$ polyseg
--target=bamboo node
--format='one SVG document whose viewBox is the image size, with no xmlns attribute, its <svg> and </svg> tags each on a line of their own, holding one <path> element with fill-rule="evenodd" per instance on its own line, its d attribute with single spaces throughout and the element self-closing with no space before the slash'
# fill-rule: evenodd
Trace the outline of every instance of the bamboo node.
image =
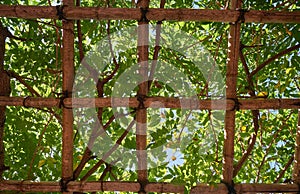
<svg viewBox="0 0 300 194">
<path fill-rule="evenodd" d="M 67 20 L 64 15 L 63 8 L 64 10 L 65 5 L 57 5 L 56 8 L 57 13 L 55 14 L 57 15 L 59 20 L 64 20 L 62 19 Z"/>
<path fill-rule="evenodd" d="M 235 23 L 241 22 L 239 23 L 245 23 L 245 13 L 250 11 L 247 9 L 238 9 L 239 13 L 239 16 L 236 22 Z"/>
<path fill-rule="evenodd" d="M 23 185 L 23 183 L 27 180 L 23 180 L 21 181 L 19 187 L 20 185 L 20 192 L 24 193 L 25 191 Z"/>
<path fill-rule="evenodd" d="M 60 98 L 59 104 L 59 108 L 72 109 L 72 107 L 69 107 L 65 106 L 64 101 L 67 97 L 68 99 L 70 95 L 71 97 L 71 93 L 70 92 L 66 90 L 66 92 L 65 90 L 62 94 L 61 92 L 62 96 Z"/>
<path fill-rule="evenodd" d="M 68 183 L 74 180 L 74 178 L 63 178 L 59 181 L 60 187 L 61 192 L 68 192 Z"/>
<path fill-rule="evenodd" d="M 145 189 L 148 183 L 148 181 L 147 180 L 141 181 L 142 180 L 138 181 L 140 185 L 140 189 L 139 189 L 138 193 L 146 193 L 146 190 Z"/>
<path fill-rule="evenodd" d="M 221 179 L 221 183 L 225 184 L 226 188 L 227 186 L 228 194 L 236 194 L 237 193 L 234 187 L 234 183 L 232 180 L 231 184 L 228 183 L 222 180 Z"/>
<path fill-rule="evenodd" d="M 22 103 L 24 108 L 28 108 L 31 107 L 26 104 L 27 99 L 28 101 L 30 97 L 31 99 L 31 96 L 28 96 L 24 98 Z"/>
<path fill-rule="evenodd" d="M 149 8 L 144 8 L 142 7 L 140 8 L 141 12 L 141 19 L 137 22 L 147 22 L 148 24 L 149 20 L 147 18 L 147 16 L 146 16 L 149 10 L 147 9 Z"/>
<path fill-rule="evenodd" d="M 238 99 L 239 98 L 227 98 L 228 100 L 232 100 L 234 103 L 234 107 L 229 111 L 236 111 L 234 110 L 239 111 L 240 110 L 240 106 L 241 104 Z"/>
<path fill-rule="evenodd" d="M 146 96 L 147 95 L 143 95 L 139 94 L 137 95 L 137 99 L 139 102 L 139 104 L 137 108 L 138 110 L 141 109 L 145 109 L 146 108 L 144 104 Z"/>
</svg>

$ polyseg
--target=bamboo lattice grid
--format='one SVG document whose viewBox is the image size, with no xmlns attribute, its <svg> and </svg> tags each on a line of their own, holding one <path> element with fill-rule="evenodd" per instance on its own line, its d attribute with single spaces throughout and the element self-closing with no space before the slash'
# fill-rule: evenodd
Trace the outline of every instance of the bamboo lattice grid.
<svg viewBox="0 0 300 194">
<path fill-rule="evenodd" d="M 224 22 L 230 23 L 229 50 L 226 78 L 226 100 L 199 100 L 197 105 L 192 99 L 185 99 L 179 103 L 180 99 L 176 98 L 148 97 L 144 101 L 145 108 L 149 107 L 157 102 L 164 104 L 166 108 L 183 108 L 212 110 L 211 103 L 216 104 L 226 110 L 225 121 L 225 134 L 223 168 L 224 182 L 231 184 L 235 172 L 233 164 L 234 149 L 235 103 L 233 99 L 237 99 L 236 88 L 240 47 L 240 31 L 241 1 L 231 0 L 231 6 L 229 10 L 168 9 L 148 9 L 149 1 L 145 0 L 139 1 L 138 8 L 116 8 L 74 7 L 74 0 L 64 0 L 63 16 L 67 20 L 63 20 L 63 89 L 68 95 L 72 91 L 74 76 L 74 20 L 90 19 L 103 20 L 138 20 L 138 45 L 147 45 L 148 33 L 147 21 L 139 21 L 143 15 L 140 8 L 149 10 L 146 15 L 148 20 L 166 21 L 170 20 L 177 21 L 201 21 Z M 90 104 L 91 100 L 87 98 L 73 99 L 67 95 L 63 100 L 54 98 L 44 98 L 0 97 L 0 106 L 22 106 L 39 108 L 44 107 L 61 107 L 63 111 L 63 118 L 62 181 L 68 188 L 63 193 L 80 192 L 109 191 L 129 191 L 142 193 L 149 192 L 171 192 L 184 193 L 184 186 L 167 183 L 147 183 L 147 157 L 144 153 L 137 155 L 138 161 L 138 182 L 84 182 L 72 181 L 73 171 L 73 118 L 72 107 L 111 107 L 113 100 L 115 106 L 127 106 L 123 98 L 95 98 L 95 104 Z M 56 6 L 42 6 L 0 5 L 0 17 L 17 18 L 22 18 L 26 19 L 35 18 L 59 19 Z M 244 22 L 265 23 L 300 23 L 300 12 L 259 11 L 251 10 L 243 14 Z M 258 109 L 300 109 L 300 99 L 239 99 L 240 109 L 252 110 L 255 115 Z M 0 190 L 12 190 L 26 192 L 61 192 L 61 184 L 56 182 L 7 181 L 0 181 Z M 300 188 L 295 184 L 237 184 L 234 189 L 239 193 L 248 192 L 297 192 Z M 147 116 L 147 109 L 137 109 L 136 118 L 138 122 L 136 139 L 137 139 L 137 150 L 145 150 L 147 145 L 145 124 Z M 191 193 L 213 193 L 228 192 L 226 187 L 223 183 L 214 187 L 202 184 L 192 188 Z M 294 171 L 299 175 L 300 151 L 300 114 L 299 116 L 296 152 L 295 157 L 296 163 Z M 148 61 L 148 46 L 139 46 L 138 50 L 139 62 Z M 148 92 L 148 82 L 143 82 L 139 87 L 139 95 L 146 96 Z M 148 63 L 141 63 L 139 72 L 146 80 Z M 140 101 L 136 98 L 128 98 L 130 107 L 138 107 Z M 261 69 L 257 69 L 251 76 Z M 297 44 L 295 48 L 300 48 Z M 300 179 L 296 181 L 300 184 Z"/>
</svg>

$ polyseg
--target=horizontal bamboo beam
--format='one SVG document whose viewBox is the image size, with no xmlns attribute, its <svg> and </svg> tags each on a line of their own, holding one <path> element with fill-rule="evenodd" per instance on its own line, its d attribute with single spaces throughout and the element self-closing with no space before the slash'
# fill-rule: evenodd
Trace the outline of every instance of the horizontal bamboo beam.
<svg viewBox="0 0 300 194">
<path fill-rule="evenodd" d="M 233 186 L 236 191 L 236 193 L 281 193 L 298 192 L 300 187 L 296 184 L 237 184 Z M 210 194 L 227 194 L 228 190 L 225 184 L 219 184 L 214 186 L 210 186 L 205 184 L 201 184 L 191 189 L 191 194 L 205 193 Z"/>
<path fill-rule="evenodd" d="M 287 11 L 270 11 L 250 10 L 245 12 L 237 10 L 219 10 L 197 9 L 188 9 L 184 8 L 176 9 L 172 9 L 150 8 L 145 16 L 150 20 L 163 21 L 197 21 L 220 22 L 235 22 L 242 18 L 247 23 L 300 23 L 300 11 L 295 11 L 291 12 Z M 65 19 L 76 20 L 82 19 L 111 20 L 140 20 L 142 16 L 140 9 L 132 8 L 111 8 L 89 7 L 63 7 L 63 14 Z M 58 19 L 57 8 L 54 6 L 35 6 L 13 5 L 0 5 L 0 17 L 17 18 L 31 19 L 38 18 Z"/>
<path fill-rule="evenodd" d="M 141 189 L 140 187 L 140 183 L 136 182 L 103 182 L 99 181 L 95 182 L 78 182 L 72 181 L 67 184 L 67 190 L 70 192 L 86 192 L 109 191 L 118 191 L 137 192 Z M 12 181 L 6 180 L 8 181 L 0 181 L 0 191 L 10 191 L 33 192 L 61 192 L 61 187 L 59 182 L 42 182 L 20 181 Z M 178 185 L 167 183 L 148 183 L 145 188 L 145 192 L 150 192 L 173 193 L 184 193 L 184 185 Z"/>
<path fill-rule="evenodd" d="M 71 192 L 86 192 L 109 191 L 117 191 L 138 192 L 140 189 L 140 184 L 137 182 L 123 182 L 119 181 L 111 182 L 103 182 L 99 181 L 91 182 L 82 182 L 72 181 L 67 184 L 67 190 Z M 0 191 L 10 191 L 33 192 L 59 192 L 61 189 L 60 182 L 40 182 L 22 181 L 4 180 L 0 182 Z M 279 193 L 298 192 L 299 188 L 297 184 L 235 184 L 234 187 L 237 193 Z M 180 185 L 168 183 L 148 183 L 145 188 L 146 192 L 173 193 L 184 193 L 184 185 Z M 200 193 L 217 194 L 228 193 L 227 187 L 223 184 L 211 185 L 203 184 L 199 184 L 191 189 L 191 193 Z"/>
<path fill-rule="evenodd" d="M 135 108 L 139 106 L 139 101 L 135 98 L 108 98 L 69 98 L 61 99 L 55 98 L 25 97 L 10 97 L 0 96 L 0 106 L 20 106 L 36 108 L 67 107 L 65 108 L 94 107 L 131 107 Z M 224 100 L 198 100 L 194 98 L 183 98 L 151 97 L 145 98 L 144 106 L 147 108 L 177 108 L 197 110 L 231 110 L 235 108 L 237 104 L 234 100 L 230 99 Z M 256 99 L 238 99 L 238 104 L 239 109 L 244 110 L 273 109 L 300 109 L 300 99 L 268 99 L 258 98 Z"/>
</svg>

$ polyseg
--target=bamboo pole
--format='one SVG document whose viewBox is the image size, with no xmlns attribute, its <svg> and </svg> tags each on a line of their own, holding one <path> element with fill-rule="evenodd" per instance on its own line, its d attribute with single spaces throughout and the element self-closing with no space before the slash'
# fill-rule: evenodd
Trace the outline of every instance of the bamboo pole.
<svg viewBox="0 0 300 194">
<path fill-rule="evenodd" d="M 63 121 L 62 125 L 63 129 L 62 134 L 62 193 L 70 193 L 72 192 L 68 192 L 67 187 L 68 182 L 73 179 L 73 121 L 74 121 L 72 109 L 69 109 L 63 106 Z M 73 83 L 74 79 L 74 22 L 70 20 L 66 20 L 62 18 L 63 20 L 63 53 L 62 57 L 63 87 L 63 97 L 68 97 L 72 96 Z M 74 0 L 63 0 L 63 6 L 70 7 L 70 8 L 74 7 Z"/>
<path fill-rule="evenodd" d="M 136 97 L 130 98 L 112 98 L 108 97 L 102 98 L 65 98 L 62 104 L 61 99 L 55 98 L 48 98 L 32 97 L 28 98 L 20 97 L 10 97 L 0 96 L 0 106 L 22 106 L 36 108 L 50 108 L 55 107 L 57 108 L 65 106 L 67 108 L 94 107 L 125 107 L 138 108 L 139 102 Z M 187 98 L 183 99 L 170 97 L 146 97 L 143 105 L 147 108 L 178 108 L 196 110 L 230 110 L 234 109 L 235 103 L 233 100 L 197 100 L 196 104 L 194 98 Z M 300 99 L 259 99 L 239 99 L 239 108 L 242 110 L 275 109 L 300 109 Z"/>
<path fill-rule="evenodd" d="M 236 193 L 281 193 L 286 192 L 284 193 L 293 192 L 297 192 L 299 188 L 298 189 L 298 185 L 294 184 L 248 184 L 244 183 L 246 184 L 236 184 L 234 187 L 236 191 Z M 190 193 L 193 194 L 203 193 L 206 194 L 227 194 L 228 192 L 227 188 L 224 184 L 220 184 L 212 186 L 211 186 L 204 184 L 200 184 L 193 188 L 192 188 Z"/>
<path fill-rule="evenodd" d="M 3 26 L 0 20 L 0 96 L 9 96 L 11 92 L 10 83 L 10 78 L 5 69 L 4 66 L 5 51 L 6 39 L 9 35 L 9 32 L 7 28 L 3 27 Z M 9 167 L 5 166 L 5 155 L 4 136 L 5 132 L 4 131 L 5 127 L 6 115 L 6 106 L 4 105 L 5 106 L 0 106 L 0 178 L 2 181 L 4 171 L 9 169 Z"/>
<path fill-rule="evenodd" d="M 138 164 L 137 165 L 138 181 L 141 187 L 138 193 L 146 193 L 144 186 L 145 187 L 148 181 L 147 164 L 147 154 L 146 150 L 147 146 L 147 110 L 144 106 L 144 100 L 148 93 L 148 74 L 149 42 L 149 22 L 146 17 L 147 10 L 149 6 L 149 0 L 142 0 L 137 2 L 137 7 L 146 15 L 142 15 L 138 22 L 138 36 L 137 45 L 139 69 L 139 74 L 141 77 L 142 82 L 139 84 L 139 88 L 137 93 L 139 102 L 139 106 L 136 112 L 136 148 Z"/>
<path fill-rule="evenodd" d="M 221 22 L 226 22 L 228 23 L 237 21 L 240 15 L 240 11 L 236 10 L 219 10 L 197 9 L 187 9 L 183 8 L 177 9 L 168 9 L 152 8 L 148 10 L 147 17 L 150 20 L 163 21 L 198 21 Z M 67 19 L 74 20 L 84 19 L 89 20 L 89 19 L 104 20 L 139 20 L 141 17 L 141 13 L 139 9 L 131 8 L 110 8 L 88 7 L 65 7 L 63 10 L 64 15 Z M 13 5 L 0 5 L 0 17 L 19 18 L 30 19 L 39 18 L 58 19 L 56 6 L 35 6 Z M 246 23 L 300 23 L 300 13 L 296 11 L 291 12 L 287 11 L 270 11 L 250 10 L 244 13 L 244 18 Z"/>
<path fill-rule="evenodd" d="M 236 99 L 237 97 L 236 91 L 238 68 L 239 51 L 240 41 L 240 32 L 241 22 L 230 23 L 230 29 L 228 41 L 228 59 L 226 75 L 226 95 L 227 99 Z M 235 110 L 227 110 L 225 114 L 225 131 L 224 144 L 223 167 L 223 181 L 227 184 L 231 185 L 233 180 L 233 168 L 234 148 L 235 126 Z M 235 10 L 241 8 L 241 0 L 232 0 L 230 5 L 231 10 Z"/>
<path fill-rule="evenodd" d="M 138 192 L 140 188 L 140 184 L 137 182 L 122 182 L 116 181 L 104 182 L 100 181 L 88 182 L 79 182 L 71 181 L 68 185 L 68 190 L 71 192 L 82 192 L 117 191 Z M 0 181 L 0 191 L 5 191 L 9 190 L 11 191 L 34 192 L 60 192 L 60 186 L 58 182 L 42 182 L 20 181 Z M 157 192 L 164 193 L 162 192 L 175 193 L 180 193 L 184 191 L 184 185 L 179 185 L 167 183 L 148 183 L 145 189 L 148 192 Z"/>
<path fill-rule="evenodd" d="M 71 192 L 85 192 L 118 191 L 138 192 L 140 188 L 140 184 L 137 182 L 129 182 L 113 181 L 107 182 L 97 181 L 85 182 L 71 181 L 68 185 L 68 190 Z M 0 181 L 0 191 L 8 191 L 31 192 L 60 192 L 60 186 L 59 182 L 40 182 L 22 181 L 8 180 Z M 250 184 L 244 183 L 246 184 L 235 184 L 235 190 L 239 193 L 269 193 L 298 192 L 298 184 Z M 149 182 L 145 188 L 146 192 L 173 193 L 182 193 L 184 190 L 184 185 L 173 184 L 169 183 L 155 183 Z M 228 193 L 226 186 L 223 184 L 210 185 L 204 184 L 199 184 L 191 189 L 189 193 L 196 194 L 200 193 L 219 194 L 224 193 Z"/>
</svg>

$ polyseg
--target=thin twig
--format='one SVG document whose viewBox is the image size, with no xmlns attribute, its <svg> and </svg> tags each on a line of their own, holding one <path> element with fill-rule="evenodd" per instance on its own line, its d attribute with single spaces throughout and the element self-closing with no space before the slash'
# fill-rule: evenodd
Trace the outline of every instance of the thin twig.
<svg viewBox="0 0 300 194">
<path fill-rule="evenodd" d="M 266 148 L 265 154 L 263 158 L 259 167 L 258 166 L 258 170 L 255 182 L 258 182 L 260 177 L 261 170 L 263 165 L 265 164 L 266 158 L 273 144 L 279 135 L 279 134 L 287 124 L 287 120 L 291 117 L 292 113 L 292 110 L 289 115 L 288 115 L 285 120 L 284 118 L 283 124 L 280 128 L 279 126 L 279 130 L 278 130 L 271 136 L 273 137 L 271 141 L 268 145 L 267 150 Z"/>
<path fill-rule="evenodd" d="M 41 96 L 35 89 L 25 82 L 23 78 L 13 71 L 11 70 L 8 71 L 9 76 L 14 78 L 16 79 L 28 89 L 31 94 L 37 96 L 37 97 L 41 97 Z"/>
<path fill-rule="evenodd" d="M 295 81 L 295 84 L 299 91 L 300 91 L 300 86 L 299 81 L 296 80 L 299 79 L 300 81 L 300 77 L 297 78 L 296 76 L 295 78 L 292 79 Z"/>
<path fill-rule="evenodd" d="M 110 51 L 112 56 L 113 62 L 115 66 L 115 67 L 112 73 L 108 76 L 102 80 L 103 85 L 104 84 L 111 80 L 118 70 L 120 66 L 120 65 L 117 61 L 114 53 L 111 41 L 110 24 L 110 20 L 108 20 L 107 25 L 107 36 L 109 44 Z"/>
<path fill-rule="evenodd" d="M 38 143 L 33 154 L 29 168 L 27 175 L 27 180 L 31 180 L 31 176 L 32 170 L 36 156 L 38 151 L 39 151 L 41 144 L 42 140 L 47 129 L 49 125 L 53 118 L 53 115 L 51 115 L 49 120 L 48 121 L 45 125 L 39 137 Z"/>
<path fill-rule="evenodd" d="M 150 73 L 149 78 L 148 89 L 149 91 L 152 84 L 157 64 L 159 52 L 161 48 L 160 44 L 161 34 L 161 29 L 162 21 L 158 21 L 156 24 L 156 32 L 155 43 L 154 52 L 152 60 Z M 165 0 L 161 0 L 160 4 L 160 8 L 164 8 L 165 4 Z"/>
<path fill-rule="evenodd" d="M 98 97 L 103 97 L 104 95 L 104 85 L 111 80 L 118 70 L 120 66 L 115 57 L 111 41 L 110 32 L 110 20 L 108 20 L 107 25 L 107 36 L 109 44 L 110 52 L 112 56 L 113 60 L 113 62 L 115 66 L 114 70 L 107 76 L 101 80 L 102 79 L 98 79 L 97 86 Z M 103 109 L 104 108 L 99 108 L 98 111 L 98 118 L 101 125 L 103 125 L 102 119 Z"/>
<path fill-rule="evenodd" d="M 289 160 L 284 167 L 280 172 L 276 178 L 276 181 L 275 179 L 274 183 L 278 183 L 280 180 L 284 175 L 287 170 L 293 163 L 294 159 L 294 155 L 292 155 Z"/>
<path fill-rule="evenodd" d="M 185 118 L 184 122 L 181 127 L 181 130 L 177 139 L 177 141 L 179 144 L 181 140 L 181 136 L 185 127 L 186 127 L 187 122 L 192 112 L 192 110 L 189 110 L 189 111 Z"/>
<path fill-rule="evenodd" d="M 214 149 L 216 149 L 215 154 L 216 159 L 214 160 L 217 162 L 219 162 L 219 155 L 218 157 L 219 153 L 219 149 L 218 145 L 219 146 L 218 142 L 218 138 L 213 124 L 212 112 L 211 110 L 207 111 L 209 112 L 208 114 L 211 128 L 213 133 L 215 144 L 216 148 Z"/>
</svg>

